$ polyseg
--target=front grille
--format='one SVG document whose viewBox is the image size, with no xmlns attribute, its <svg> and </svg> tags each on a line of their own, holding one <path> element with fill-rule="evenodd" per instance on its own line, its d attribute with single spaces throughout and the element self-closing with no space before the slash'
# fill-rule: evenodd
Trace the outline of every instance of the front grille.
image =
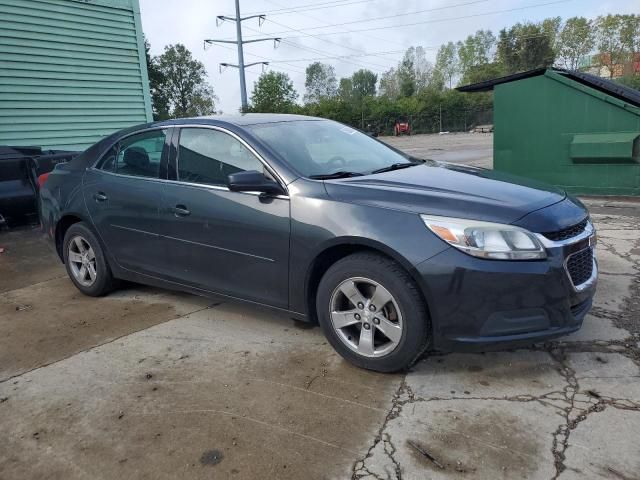
<svg viewBox="0 0 640 480">
<path fill-rule="evenodd" d="M 593 253 L 592 248 L 587 248 L 569 256 L 567 263 L 567 270 L 573 283 L 576 287 L 581 285 L 591 278 L 593 271 Z"/>
<path fill-rule="evenodd" d="M 587 225 L 588 220 L 586 219 L 581 222 L 559 231 L 542 233 L 547 239 L 554 241 L 561 241 L 569 239 L 574 237 L 582 233 L 585 229 Z"/>
</svg>

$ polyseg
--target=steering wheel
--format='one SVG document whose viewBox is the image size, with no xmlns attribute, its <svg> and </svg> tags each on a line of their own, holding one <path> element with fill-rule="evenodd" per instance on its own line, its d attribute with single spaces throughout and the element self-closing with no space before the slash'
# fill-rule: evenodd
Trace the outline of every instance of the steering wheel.
<svg viewBox="0 0 640 480">
<path fill-rule="evenodd" d="M 346 166 L 346 160 L 341 156 L 333 156 L 327 163 L 327 167 L 332 168 L 341 169 Z"/>
</svg>

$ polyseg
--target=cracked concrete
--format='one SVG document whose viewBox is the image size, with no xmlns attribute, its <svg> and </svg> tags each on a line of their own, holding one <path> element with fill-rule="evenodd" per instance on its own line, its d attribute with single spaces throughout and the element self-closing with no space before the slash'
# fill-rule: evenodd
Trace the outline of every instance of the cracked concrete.
<svg viewBox="0 0 640 480">
<path fill-rule="evenodd" d="M 457 478 L 542 479 L 607 478 L 625 480 L 640 478 L 640 219 L 638 203 L 589 200 L 600 238 L 597 254 L 602 273 L 594 307 L 579 333 L 517 351 L 426 356 L 407 374 L 382 375 L 353 368 L 333 352 L 319 331 L 266 311 L 143 287 L 128 287 L 102 299 L 88 299 L 78 294 L 51 261 L 30 231 L 2 238 L 0 318 L 0 450 L 0 479 L 154 478 L 431 479 Z M 26 239 L 36 258 L 14 284 L 8 274 L 29 255 L 27 247 L 13 248 L 14 239 Z"/>
<path fill-rule="evenodd" d="M 537 479 L 608 478 L 627 480 L 640 478 L 640 439 L 638 427 L 640 423 L 640 358 L 638 349 L 640 336 L 640 285 L 637 278 L 640 265 L 640 219 L 636 216 L 601 214 L 593 214 L 599 233 L 598 260 L 602 273 L 593 309 L 579 332 L 552 342 L 517 351 L 480 354 L 432 356 L 422 360 L 401 381 L 385 421 L 371 443 L 366 455 L 354 463 L 352 479 L 525 478 Z M 640 205 L 631 203 L 634 214 Z"/>
</svg>

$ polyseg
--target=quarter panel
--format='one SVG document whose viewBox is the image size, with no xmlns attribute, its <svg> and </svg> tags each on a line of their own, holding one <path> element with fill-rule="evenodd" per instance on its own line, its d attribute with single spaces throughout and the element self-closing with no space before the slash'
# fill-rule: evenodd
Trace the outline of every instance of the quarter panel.
<svg viewBox="0 0 640 480">
<path fill-rule="evenodd" d="M 55 246 L 55 237 L 57 225 L 61 218 L 67 215 L 72 215 L 87 221 L 89 217 L 82 194 L 82 177 L 84 172 L 80 170 L 69 170 L 62 163 L 49 176 L 46 182 L 40 190 L 39 197 L 40 218 L 42 231 Z"/>
</svg>

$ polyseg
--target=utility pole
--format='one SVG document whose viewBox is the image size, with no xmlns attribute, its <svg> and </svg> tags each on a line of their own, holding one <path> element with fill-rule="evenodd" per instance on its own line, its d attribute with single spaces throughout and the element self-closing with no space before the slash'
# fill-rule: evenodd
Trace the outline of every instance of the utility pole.
<svg viewBox="0 0 640 480">
<path fill-rule="evenodd" d="M 237 42 L 238 58 L 241 98 L 242 111 L 244 111 L 247 106 L 247 100 L 244 58 L 243 49 L 243 45 L 240 10 L 240 5 L 239 0 L 235 0 L 236 18 L 236 32 Z"/>
<path fill-rule="evenodd" d="M 242 32 L 241 23 L 246 20 L 254 18 L 258 18 L 260 27 L 266 18 L 264 14 L 241 17 L 239 0 L 235 0 L 235 7 L 236 13 L 235 17 L 230 17 L 222 15 L 217 16 L 216 21 L 217 25 L 225 20 L 234 21 L 236 24 L 236 41 L 230 40 L 208 39 L 204 40 L 205 46 L 216 43 L 226 43 L 237 44 L 238 54 L 238 64 L 220 63 L 220 67 L 231 67 L 238 68 L 240 81 L 241 105 L 242 112 L 246 111 L 248 105 L 247 98 L 245 74 L 245 68 L 260 64 L 264 66 L 269 64 L 269 62 L 254 62 L 249 64 L 245 64 L 244 59 L 243 45 L 249 43 L 274 40 L 274 47 L 275 49 L 281 39 L 278 37 L 272 37 L 248 40 L 242 40 Z"/>
</svg>

